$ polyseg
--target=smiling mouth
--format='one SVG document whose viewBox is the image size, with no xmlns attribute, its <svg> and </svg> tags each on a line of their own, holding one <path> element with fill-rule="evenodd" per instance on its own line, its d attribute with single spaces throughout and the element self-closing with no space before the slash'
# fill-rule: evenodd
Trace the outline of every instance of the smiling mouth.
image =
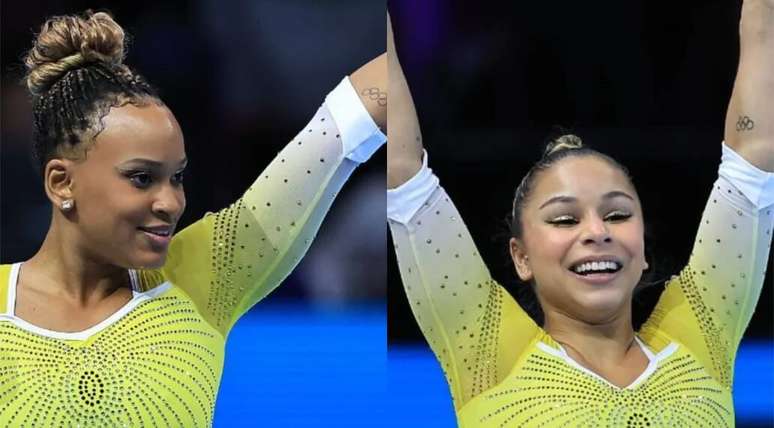
<svg viewBox="0 0 774 428">
<path fill-rule="evenodd" d="M 593 261 L 581 263 L 572 266 L 569 270 L 574 273 L 581 276 L 593 276 L 609 274 L 614 274 L 621 270 L 623 266 L 621 263 L 613 260 L 605 260 L 601 261 Z"/>
<path fill-rule="evenodd" d="M 165 248 L 169 245 L 174 228 L 171 226 L 159 226 L 157 227 L 138 227 L 137 229 L 143 233 L 147 239 L 149 239 L 154 247 Z"/>
<path fill-rule="evenodd" d="M 157 236 L 162 237 L 167 237 L 171 236 L 173 228 L 169 226 L 165 226 L 163 227 L 138 227 L 138 230 Z"/>
</svg>

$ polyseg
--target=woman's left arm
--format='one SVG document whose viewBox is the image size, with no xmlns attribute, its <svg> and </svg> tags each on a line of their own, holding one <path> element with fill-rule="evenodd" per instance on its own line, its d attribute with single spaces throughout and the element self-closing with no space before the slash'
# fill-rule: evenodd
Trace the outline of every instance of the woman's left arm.
<svg viewBox="0 0 774 428">
<path fill-rule="evenodd" d="M 740 26 L 741 50 L 739 69 L 728 112 L 725 135 L 726 143 L 722 148 L 722 160 L 700 222 L 689 263 L 667 286 L 651 316 L 640 331 L 647 335 L 656 336 L 660 331 L 690 349 L 709 371 L 722 385 L 731 388 L 736 351 L 754 312 L 761 293 L 768 262 L 774 224 L 774 165 L 774 0 L 745 0 Z"/>
<path fill-rule="evenodd" d="M 387 82 L 388 78 L 387 69 L 387 54 L 384 53 L 358 69 L 350 77 L 351 83 L 369 114 L 378 127 L 384 132 L 386 131 L 387 117 Z"/>
<path fill-rule="evenodd" d="M 208 323 L 225 335 L 241 315 L 281 283 L 305 254 L 333 200 L 350 175 L 359 164 L 366 161 L 387 139 L 381 130 L 386 124 L 386 58 L 382 54 L 342 81 L 328 96 L 310 122 L 291 140 L 240 198 L 230 206 L 214 214 L 209 214 L 176 235 L 172 241 L 167 262 L 163 269 L 164 278 L 186 291 Z"/>
<path fill-rule="evenodd" d="M 774 0 L 745 0 L 742 9 L 740 25 L 740 57 L 737 75 L 726 117 L 725 132 L 725 140 L 727 145 L 755 166 L 765 171 L 774 172 Z"/>
</svg>

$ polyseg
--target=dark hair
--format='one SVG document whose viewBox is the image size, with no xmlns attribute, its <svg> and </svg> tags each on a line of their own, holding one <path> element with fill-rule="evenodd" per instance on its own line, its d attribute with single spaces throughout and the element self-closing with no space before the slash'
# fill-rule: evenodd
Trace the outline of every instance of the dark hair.
<svg viewBox="0 0 774 428">
<path fill-rule="evenodd" d="M 158 94 L 143 77 L 123 64 L 126 46 L 126 34 L 107 12 L 94 13 L 89 10 L 80 15 L 56 16 L 46 20 L 24 60 L 27 70 L 24 80 L 32 96 L 33 106 L 33 155 L 42 172 L 48 161 L 55 157 L 67 155 L 81 143 L 96 137 L 102 129 L 101 119 L 110 112 L 110 108 L 127 104 L 143 105 L 150 101 L 161 104 Z"/>
<path fill-rule="evenodd" d="M 529 170 L 515 190 L 511 212 L 506 219 L 510 237 L 520 239 L 523 235 L 522 212 L 525 205 L 530 197 L 537 177 L 540 173 L 549 169 L 560 160 L 570 157 L 594 156 L 603 160 L 623 172 L 634 188 L 634 184 L 628 169 L 610 156 L 583 145 L 581 138 L 572 134 L 565 134 L 549 140 L 541 158 Z M 516 288 L 516 297 L 522 307 L 533 319 L 539 326 L 544 324 L 544 315 L 535 291 L 533 281 L 527 286 L 520 286 Z M 644 289 L 661 282 L 660 280 L 654 280 L 656 273 L 651 250 L 647 244 L 648 234 L 646 225 L 646 257 L 649 261 L 649 267 L 635 288 L 635 295 Z M 645 318 L 638 315 L 633 322 L 637 330 Z"/>
</svg>

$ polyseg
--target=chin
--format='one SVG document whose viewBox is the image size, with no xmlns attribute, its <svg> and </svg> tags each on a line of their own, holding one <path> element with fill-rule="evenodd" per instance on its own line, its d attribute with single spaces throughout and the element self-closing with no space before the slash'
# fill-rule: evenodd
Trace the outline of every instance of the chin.
<svg viewBox="0 0 774 428">
<path fill-rule="evenodd" d="M 133 257 L 128 267 L 131 269 L 145 270 L 149 270 L 158 269 L 164 266 L 167 257 L 167 253 L 165 252 L 161 254 L 156 253 L 149 255 L 144 255 L 140 257 Z"/>
<path fill-rule="evenodd" d="M 585 314 L 584 318 L 589 322 L 594 323 L 602 323 L 610 320 L 626 309 L 626 305 L 631 305 L 631 296 L 627 296 L 619 290 L 604 290 L 601 292 L 589 293 L 593 295 L 580 296 L 577 302 Z"/>
</svg>

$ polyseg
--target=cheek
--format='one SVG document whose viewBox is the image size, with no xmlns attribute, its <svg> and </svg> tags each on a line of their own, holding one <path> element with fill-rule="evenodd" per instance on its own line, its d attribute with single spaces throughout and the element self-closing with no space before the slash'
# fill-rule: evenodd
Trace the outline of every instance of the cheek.
<svg viewBox="0 0 774 428">
<path fill-rule="evenodd" d="M 555 228 L 547 228 L 533 225 L 529 227 L 525 234 L 528 250 L 533 256 L 537 260 L 545 259 L 554 262 L 563 258 L 573 244 L 575 238 L 574 234 L 568 231 Z"/>
<path fill-rule="evenodd" d="M 145 223 L 148 216 L 148 212 L 142 200 L 133 200 L 133 198 L 114 196 L 110 199 L 103 200 L 95 214 L 95 223 L 103 225 L 103 232 L 122 236 L 135 233 L 135 228 Z"/>
<path fill-rule="evenodd" d="M 525 228 L 525 242 L 530 259 L 530 267 L 537 283 L 545 288 L 541 291 L 547 296 L 554 296 L 565 293 L 560 289 L 552 289 L 552 285 L 561 285 L 564 281 L 560 278 L 562 274 L 557 269 L 565 260 L 571 251 L 575 238 L 572 232 L 555 228 L 538 227 Z"/>
<path fill-rule="evenodd" d="M 119 179 L 103 179 L 100 181 L 91 181 L 82 191 L 77 202 L 79 210 L 80 223 L 86 227 L 97 227 L 101 229 L 110 229 L 105 232 L 113 233 L 117 232 L 115 229 L 125 223 L 140 224 L 147 215 L 148 210 L 146 199 L 138 190 Z"/>
<path fill-rule="evenodd" d="M 619 239 L 632 255 L 639 255 L 644 254 L 644 231 L 642 225 L 638 224 L 631 224 L 621 228 L 618 232 Z"/>
<path fill-rule="evenodd" d="M 106 166 L 100 164 L 94 165 L 96 161 L 91 163 L 82 165 L 74 176 L 74 188 L 78 198 L 86 200 L 90 202 L 115 197 L 117 193 L 121 193 L 125 192 L 123 178 L 118 176 Z M 81 204 L 80 199 L 77 203 Z"/>
</svg>

